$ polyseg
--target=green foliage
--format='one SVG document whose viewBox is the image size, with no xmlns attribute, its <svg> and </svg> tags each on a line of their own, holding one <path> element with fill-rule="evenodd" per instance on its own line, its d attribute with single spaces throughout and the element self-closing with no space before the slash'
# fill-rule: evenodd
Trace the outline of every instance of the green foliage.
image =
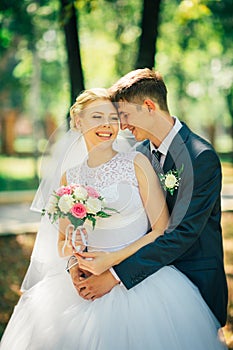
<svg viewBox="0 0 233 350">
<path fill-rule="evenodd" d="M 43 118 L 47 110 L 56 114 L 59 110 L 59 102 L 54 107 L 54 101 L 59 100 L 58 96 L 60 95 L 61 106 L 66 104 L 66 101 L 68 88 L 65 84 L 67 81 L 65 62 L 66 60 L 62 35 L 58 23 L 58 17 L 59 3 L 55 0 L 51 1 L 47 0 L 41 0 L 36 2 L 24 0 L 20 2 L 10 1 L 2 1 L 0 7 L 0 53 L 1 57 L 0 70 L 1 79 L 0 94 L 0 102 L 2 107 L 7 109 L 12 108 L 16 108 L 24 113 L 29 113 L 30 105 L 32 105 L 32 93 L 34 82 L 33 75 L 37 74 L 38 79 L 41 79 L 42 83 L 40 89 L 42 95 L 37 98 L 38 108 L 38 115 Z M 38 58 L 38 64 L 36 67 L 33 59 L 35 51 Z"/>
<path fill-rule="evenodd" d="M 137 53 L 138 39 L 140 32 L 140 24 L 142 5 L 142 1 L 138 0 L 117 0 L 113 1 L 102 0 L 96 1 L 75 1 L 79 12 L 79 24 L 81 43 L 81 50 L 85 75 L 86 87 L 101 86 L 107 87 L 113 83 L 118 77 L 133 69 Z M 83 4 L 88 4 L 88 9 Z"/>
<path fill-rule="evenodd" d="M 27 190 L 33 190 L 37 188 L 39 183 L 38 184 L 38 179 L 35 175 L 35 162 L 32 158 L 28 158 L 4 157 L 0 156 L 0 192 L 3 191 Z"/>
<path fill-rule="evenodd" d="M 223 133 L 226 133 L 231 124 L 231 117 L 233 114 L 231 110 L 228 96 L 232 93 L 233 72 L 232 65 L 232 31 L 229 26 L 227 30 L 225 23 L 232 22 L 233 14 L 232 9 L 229 5 L 229 2 L 196 0 L 188 1 L 173 1 L 163 1 L 160 16 L 159 38 L 157 44 L 156 68 L 162 72 L 168 87 L 169 95 L 168 99 L 171 113 L 177 115 L 182 119 L 187 121 L 192 128 L 207 138 L 214 144 L 215 142 L 215 135 L 220 128 Z M 224 11 L 224 20 L 218 12 L 220 7 L 225 9 L 228 5 L 228 11 Z M 222 151 L 230 149 L 230 136 L 228 136 L 228 147 L 220 148 Z"/>
<path fill-rule="evenodd" d="M 186 1 L 164 0 L 161 7 L 156 54 L 155 68 L 163 73 L 169 92 L 168 99 L 171 113 L 176 114 L 182 119 L 187 121 L 195 130 L 214 142 L 214 132 L 211 137 L 210 129 L 227 133 L 231 126 L 233 115 L 232 29 L 232 5 L 230 0 L 220 1 L 194 0 Z M 66 112 L 69 107 L 69 87 L 67 63 L 67 55 L 64 44 L 64 36 L 61 18 L 65 19 L 69 14 L 69 5 L 72 1 L 68 1 L 67 11 L 60 16 L 60 0 L 40 0 L 36 2 L 25 0 L 19 2 L 11 0 L 2 0 L 0 6 L 0 52 L 1 56 L 0 69 L 1 80 L 0 93 L 0 104 L 3 109 L 14 108 L 36 122 L 45 119 L 47 114 L 54 115 L 59 122 L 66 117 Z M 99 86 L 108 87 L 122 75 L 134 68 L 138 47 L 138 40 L 141 32 L 142 0 L 75 0 L 74 4 L 78 13 L 82 63 L 86 88 Z M 229 150 L 230 141 L 226 141 L 220 151 Z"/>
<path fill-rule="evenodd" d="M 0 175 L 0 192 L 2 191 L 6 191 L 25 190 L 35 190 L 38 186 L 38 180 L 34 178 L 25 178 L 17 179 Z"/>
</svg>

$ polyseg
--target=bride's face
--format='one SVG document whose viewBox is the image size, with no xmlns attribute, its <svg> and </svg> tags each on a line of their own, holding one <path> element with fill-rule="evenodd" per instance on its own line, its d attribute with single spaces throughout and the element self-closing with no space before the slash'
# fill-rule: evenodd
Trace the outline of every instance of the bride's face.
<svg viewBox="0 0 233 350">
<path fill-rule="evenodd" d="M 113 142 L 117 136 L 119 129 L 119 120 L 117 112 L 114 106 L 110 101 L 103 100 L 99 100 L 90 103 L 82 112 L 81 116 L 78 121 L 85 139 L 88 148 L 102 144 L 106 146 L 111 146 Z"/>
</svg>

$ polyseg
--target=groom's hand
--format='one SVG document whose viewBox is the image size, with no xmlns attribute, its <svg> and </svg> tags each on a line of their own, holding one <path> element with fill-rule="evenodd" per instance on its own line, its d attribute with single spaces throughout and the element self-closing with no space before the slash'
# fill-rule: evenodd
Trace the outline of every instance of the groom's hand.
<svg viewBox="0 0 233 350">
<path fill-rule="evenodd" d="M 92 275 L 78 282 L 75 286 L 78 291 L 79 295 L 83 298 L 87 300 L 94 300 L 103 296 L 111 291 L 113 287 L 120 283 L 117 279 L 116 280 L 110 271 L 105 271 L 105 272 L 97 276 L 98 275 Z"/>
<path fill-rule="evenodd" d="M 70 274 L 73 284 L 79 294 L 79 288 L 77 287 L 80 281 L 81 281 L 90 276 L 91 274 L 90 272 L 80 269 L 78 265 L 76 265 L 69 269 Z"/>
</svg>

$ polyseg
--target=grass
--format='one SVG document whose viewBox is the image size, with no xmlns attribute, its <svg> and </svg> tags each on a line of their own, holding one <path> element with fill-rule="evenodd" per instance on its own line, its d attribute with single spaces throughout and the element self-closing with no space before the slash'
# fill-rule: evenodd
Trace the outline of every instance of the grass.
<svg viewBox="0 0 233 350">
<path fill-rule="evenodd" d="M 1 166 L 0 175 L 3 177 L 9 177 L 14 179 L 29 178 L 33 178 L 37 169 L 36 162 L 34 158 L 32 157 L 19 157 L 13 156 L 9 157 L 0 155 L 0 162 Z"/>
<path fill-rule="evenodd" d="M 38 179 L 36 178 L 25 178 L 21 179 L 7 178 L 4 176 L 3 178 L 0 174 L 0 191 L 6 191 L 25 190 L 35 190 L 38 186 Z"/>
<path fill-rule="evenodd" d="M 0 237 L 0 264 L 1 268 L 0 273 L 0 337 L 1 337 L 15 305 L 20 297 L 20 287 L 28 265 L 30 256 L 35 238 L 35 234 L 28 234 L 7 236 Z M 223 212 L 222 221 L 224 241 L 225 261 L 229 290 L 228 320 L 227 324 L 224 328 L 224 334 L 226 338 L 229 350 L 233 350 L 233 258 L 232 254 L 233 246 L 233 212 Z"/>
<path fill-rule="evenodd" d="M 36 165 L 34 158 L 25 158 L 0 156 L 0 191 L 4 191 L 27 190 L 32 190 L 37 188 L 38 184 Z"/>
</svg>

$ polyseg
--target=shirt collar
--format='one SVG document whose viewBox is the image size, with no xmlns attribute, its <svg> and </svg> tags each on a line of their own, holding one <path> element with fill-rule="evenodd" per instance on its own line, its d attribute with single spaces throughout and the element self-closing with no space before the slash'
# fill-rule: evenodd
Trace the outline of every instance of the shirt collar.
<svg viewBox="0 0 233 350">
<path fill-rule="evenodd" d="M 175 116 L 173 116 L 173 118 L 175 122 L 173 126 L 173 127 L 157 149 L 156 148 L 150 140 L 150 145 L 151 153 L 153 150 L 158 151 L 163 155 L 166 156 L 169 148 L 174 138 L 182 127 L 182 125 L 178 118 Z"/>
</svg>

